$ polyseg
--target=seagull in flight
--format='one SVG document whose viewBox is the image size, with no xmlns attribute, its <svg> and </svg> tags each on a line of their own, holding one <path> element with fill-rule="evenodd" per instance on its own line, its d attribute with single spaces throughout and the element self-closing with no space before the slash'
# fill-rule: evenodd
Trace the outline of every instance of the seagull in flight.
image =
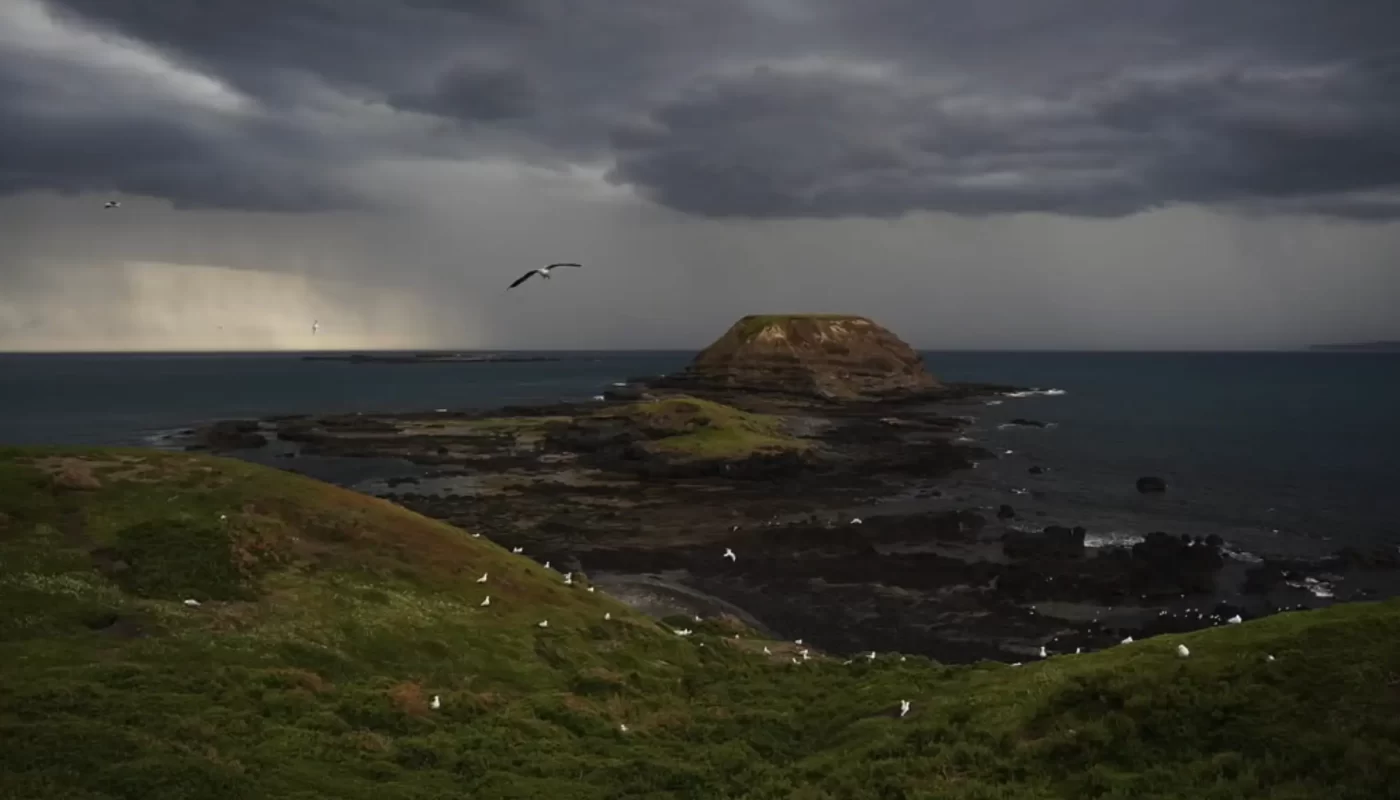
<svg viewBox="0 0 1400 800">
<path fill-rule="evenodd" d="M 724 552 L 722 557 L 730 559 L 732 563 L 737 560 L 736 554 L 734 552 L 731 548 L 726 548 Z"/>
<path fill-rule="evenodd" d="M 532 276 L 537 275 L 545 279 L 551 279 L 551 270 L 557 267 L 566 267 L 581 268 L 582 264 L 569 262 L 562 262 L 548 265 L 542 268 L 533 269 L 525 273 L 508 286 L 508 289 L 512 289 L 520 285 L 526 281 Z"/>
<path fill-rule="evenodd" d="M 314 319 L 311 327 L 313 335 L 316 334 L 319 328 L 319 321 Z"/>
<path fill-rule="evenodd" d="M 104 202 L 103 209 L 114 209 L 120 207 L 120 201 L 112 200 Z"/>
</svg>

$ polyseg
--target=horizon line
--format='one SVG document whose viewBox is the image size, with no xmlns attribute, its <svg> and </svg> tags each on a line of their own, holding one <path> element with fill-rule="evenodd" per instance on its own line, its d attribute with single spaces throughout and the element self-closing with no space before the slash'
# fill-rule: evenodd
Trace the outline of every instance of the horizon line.
<svg viewBox="0 0 1400 800">
<path fill-rule="evenodd" d="M 507 348 L 367 348 L 300 350 L 285 349 L 245 350 L 180 349 L 154 350 L 0 350 L 0 356 L 168 355 L 209 356 L 232 355 L 281 355 L 285 356 L 375 354 L 425 354 L 562 353 L 668 353 L 699 352 L 705 346 L 662 348 Z M 1204 348 L 1112 348 L 1056 347 L 1046 348 L 1024 347 L 914 347 L 915 352 L 950 353 L 1201 353 L 1219 353 L 1386 352 L 1345 345 L 1302 345 L 1298 346 Z"/>
</svg>

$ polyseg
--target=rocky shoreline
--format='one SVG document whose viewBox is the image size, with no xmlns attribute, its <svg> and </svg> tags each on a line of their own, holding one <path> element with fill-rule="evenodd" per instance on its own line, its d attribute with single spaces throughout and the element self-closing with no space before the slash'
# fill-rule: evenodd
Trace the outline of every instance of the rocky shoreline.
<svg viewBox="0 0 1400 800">
<path fill-rule="evenodd" d="M 1100 649 L 1131 637 L 1199 628 L 1330 601 L 1328 590 L 1345 579 L 1347 600 L 1383 594 L 1400 566 L 1394 551 L 1346 552 L 1318 561 L 1240 561 L 1220 540 L 1156 533 L 1130 547 L 1088 548 L 1083 528 L 1052 526 L 1028 532 L 1014 507 L 856 516 L 888 497 L 939 497 L 941 479 L 999 456 L 960 437 L 973 409 L 990 398 L 1025 396 L 1017 387 L 949 385 L 895 399 L 849 402 L 766 393 L 669 389 L 669 382 L 638 380 L 589 402 L 471 412 L 297 416 L 222 422 L 198 432 L 195 445 L 323 477 L 305 463 L 373 459 L 385 464 L 380 479 L 359 487 L 490 538 L 562 571 L 586 572 L 654 614 L 742 614 L 761 627 L 830 652 L 897 651 L 957 663 L 988 659 L 1017 662 L 1048 653 Z M 706 442 L 676 450 L 673 442 Z"/>
</svg>

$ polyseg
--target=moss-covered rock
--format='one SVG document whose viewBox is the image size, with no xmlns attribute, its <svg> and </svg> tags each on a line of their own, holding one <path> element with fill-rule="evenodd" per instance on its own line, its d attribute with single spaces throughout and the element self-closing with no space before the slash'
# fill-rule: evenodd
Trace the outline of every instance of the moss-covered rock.
<svg viewBox="0 0 1400 800">
<path fill-rule="evenodd" d="M 758 391 L 838 399 L 880 398 L 929 392 L 938 388 L 940 383 L 929 373 L 916 351 L 885 328 L 864 317 L 832 314 L 796 314 L 788 315 L 751 315 L 738 320 L 723 336 L 699 353 L 684 371 L 657 383 L 678 388 Z"/>
</svg>

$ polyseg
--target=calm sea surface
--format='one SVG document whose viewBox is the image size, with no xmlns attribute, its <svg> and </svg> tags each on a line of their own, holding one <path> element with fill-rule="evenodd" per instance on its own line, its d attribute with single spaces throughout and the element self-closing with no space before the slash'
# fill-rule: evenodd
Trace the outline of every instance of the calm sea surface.
<svg viewBox="0 0 1400 800">
<path fill-rule="evenodd" d="M 970 435 L 1005 455 L 957 480 L 948 502 L 1011 503 L 1034 525 L 1057 521 L 1085 524 L 1098 538 L 1131 538 L 1152 530 L 1195 533 L 1219 532 L 1256 550 L 1286 549 L 1285 542 L 1400 543 L 1400 353 L 1017 353 L 927 352 L 929 368 L 944 379 L 998 382 L 1065 390 L 1065 395 L 1009 398 L 999 405 L 970 407 L 980 419 Z M 573 352 L 551 362 L 471 365 L 371 364 L 302 360 L 296 355 L 0 355 L 0 444 L 151 444 L 164 432 L 217 419 L 287 413 L 480 407 L 588 398 L 616 380 L 679 370 L 692 352 Z M 1132 488 L 1137 476 L 1163 475 L 1172 487 L 1166 495 L 1143 497 Z M 998 427 L 1015 416 L 1055 423 L 1048 430 Z M 1045 475 L 1029 475 L 1032 463 L 1049 468 Z"/>
</svg>

